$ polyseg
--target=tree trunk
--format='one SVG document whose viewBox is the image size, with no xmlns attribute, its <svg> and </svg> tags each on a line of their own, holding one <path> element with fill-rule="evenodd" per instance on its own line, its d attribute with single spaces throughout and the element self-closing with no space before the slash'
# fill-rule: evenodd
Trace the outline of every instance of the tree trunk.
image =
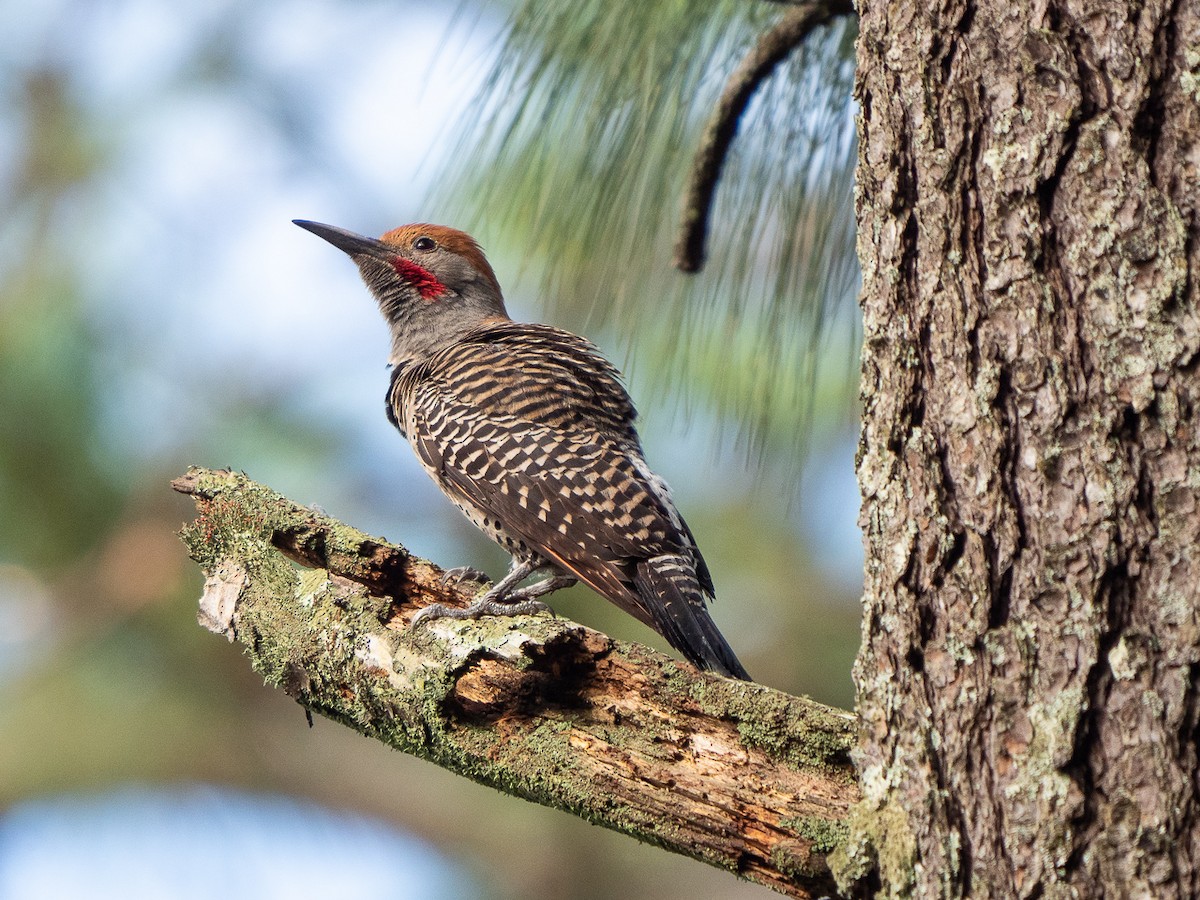
<svg viewBox="0 0 1200 900">
<path fill-rule="evenodd" d="M 886 893 L 921 896 L 1192 897 L 1200 895 L 1197 747 L 1200 715 L 1200 448 L 1197 291 L 1200 142 L 1200 2 L 1124 4 L 1082 0 L 983 0 L 979 3 L 863 0 L 858 54 L 861 112 L 858 217 L 864 283 L 863 424 L 859 464 L 867 555 L 864 642 L 856 667 L 863 740 L 858 759 L 865 799 L 855 815 L 855 841 L 840 863 L 847 878 L 875 871 Z"/>
</svg>

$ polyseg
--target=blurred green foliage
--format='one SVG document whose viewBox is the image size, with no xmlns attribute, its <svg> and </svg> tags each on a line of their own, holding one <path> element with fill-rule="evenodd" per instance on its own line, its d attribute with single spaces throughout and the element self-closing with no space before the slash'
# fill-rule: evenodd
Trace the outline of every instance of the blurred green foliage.
<svg viewBox="0 0 1200 900">
<path fill-rule="evenodd" d="M 54 210 L 103 170 L 107 158 L 92 130 L 80 126 L 83 116 L 70 98 L 67 74 L 53 69 L 33 68 L 20 84 L 11 86 L 24 112 L 24 142 L 0 196 L 9 214 L 1 228 L 7 245 L 0 291 L 0 498 L 0 543 L 6 561 L 56 569 L 95 545 L 113 524 L 123 487 L 119 473 L 96 440 L 98 411 L 89 328 L 81 313 L 78 282 L 85 272 L 62 262 L 69 250 L 53 240 Z"/>
</svg>

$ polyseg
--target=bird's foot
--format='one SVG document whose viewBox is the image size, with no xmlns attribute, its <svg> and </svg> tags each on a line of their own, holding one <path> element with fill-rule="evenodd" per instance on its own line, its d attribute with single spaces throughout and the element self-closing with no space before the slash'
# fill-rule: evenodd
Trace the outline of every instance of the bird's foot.
<svg viewBox="0 0 1200 900">
<path fill-rule="evenodd" d="M 555 615 L 548 605 L 535 599 L 520 599 L 518 594 L 513 595 L 516 599 L 503 601 L 490 598 L 486 594 L 466 607 L 453 607 L 439 603 L 431 604 L 423 608 L 413 618 L 409 626 L 414 628 L 420 623 L 438 618 L 475 619 L 485 616 L 503 616 L 530 615 L 545 612 Z"/>
<path fill-rule="evenodd" d="M 557 574 L 525 588 L 514 590 L 515 585 L 538 569 L 533 561 L 514 558 L 510 571 L 502 580 L 476 598 L 470 605 L 464 608 L 448 606 L 440 603 L 432 604 L 419 611 L 411 621 L 410 627 L 435 618 L 476 619 L 484 615 L 501 616 L 530 615 L 541 613 L 555 614 L 548 605 L 535 598 L 575 583 L 576 579 L 572 576 Z M 443 584 L 454 582 L 475 581 L 486 582 L 486 575 L 471 567 L 465 566 L 446 570 L 441 579 Z"/>
<path fill-rule="evenodd" d="M 513 591 L 509 596 L 513 602 L 530 602 L 540 597 L 564 588 L 570 587 L 577 583 L 577 579 L 573 576 L 561 575 L 555 575 L 524 588 Z M 552 609 L 547 608 L 551 615 L 555 615 Z"/>
<path fill-rule="evenodd" d="M 442 585 L 460 585 L 466 583 L 473 583 L 484 584 L 490 581 L 486 573 L 472 566 L 459 566 L 444 570 L 440 580 Z"/>
</svg>

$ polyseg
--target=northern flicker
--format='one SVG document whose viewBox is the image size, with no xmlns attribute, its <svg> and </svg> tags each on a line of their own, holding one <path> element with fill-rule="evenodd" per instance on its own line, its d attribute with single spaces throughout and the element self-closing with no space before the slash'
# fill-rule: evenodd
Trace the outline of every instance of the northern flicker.
<svg viewBox="0 0 1200 900">
<path fill-rule="evenodd" d="M 750 678 L 706 610 L 715 593 L 710 572 L 664 481 L 647 467 L 635 425 L 636 411 L 617 371 L 588 340 L 551 326 L 515 323 L 508 317 L 497 280 L 478 244 L 464 232 L 442 226 L 415 223 L 389 231 L 377 240 L 322 223 L 294 221 L 351 256 L 391 328 L 391 381 L 385 404 L 389 420 L 409 441 L 426 472 L 473 523 L 512 554 L 510 573 L 464 610 L 430 605 L 415 619 L 513 614 L 548 609 L 537 598 L 580 581 L 652 628 L 697 666 L 736 678 Z M 517 586 L 536 572 L 546 576 L 524 589 Z"/>
</svg>

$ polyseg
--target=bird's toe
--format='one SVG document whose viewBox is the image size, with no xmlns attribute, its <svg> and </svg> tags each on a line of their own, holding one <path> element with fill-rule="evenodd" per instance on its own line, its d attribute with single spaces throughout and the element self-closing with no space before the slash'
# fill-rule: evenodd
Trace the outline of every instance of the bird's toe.
<svg viewBox="0 0 1200 900">
<path fill-rule="evenodd" d="M 440 580 L 443 585 L 458 585 L 466 583 L 473 583 L 484 584 L 491 581 L 485 572 L 471 566 L 459 566 L 447 569 L 443 573 Z"/>
</svg>

